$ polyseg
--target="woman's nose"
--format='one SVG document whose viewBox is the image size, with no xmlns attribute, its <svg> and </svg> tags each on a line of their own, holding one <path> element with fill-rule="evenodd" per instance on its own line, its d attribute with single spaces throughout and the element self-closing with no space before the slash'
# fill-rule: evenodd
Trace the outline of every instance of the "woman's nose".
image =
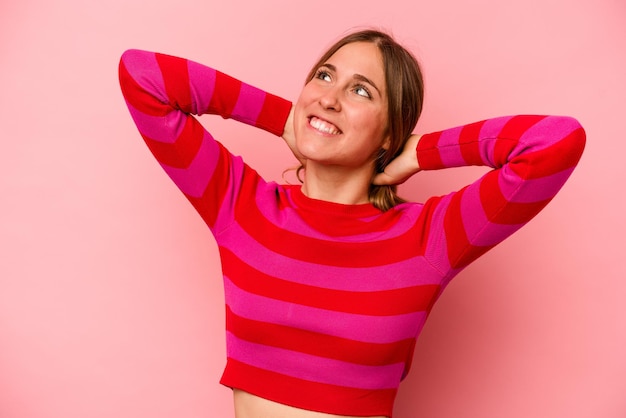
<svg viewBox="0 0 626 418">
<path fill-rule="evenodd" d="M 340 93 L 337 88 L 330 87 L 324 91 L 320 98 L 320 103 L 322 107 L 328 110 L 333 110 L 338 111 L 341 109 L 341 105 L 339 97 Z"/>
</svg>

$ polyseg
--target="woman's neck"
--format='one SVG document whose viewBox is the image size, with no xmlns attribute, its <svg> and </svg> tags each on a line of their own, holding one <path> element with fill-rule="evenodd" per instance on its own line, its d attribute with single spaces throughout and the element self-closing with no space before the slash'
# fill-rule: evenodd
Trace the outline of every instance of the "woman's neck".
<svg viewBox="0 0 626 418">
<path fill-rule="evenodd" d="M 355 170 L 344 167 L 324 166 L 317 165 L 309 161 L 305 170 L 302 190 L 303 194 L 310 198 L 320 200 L 343 204 L 361 204 L 369 202 L 369 187 L 371 183 L 372 173 L 371 169 L 365 169 Z"/>
</svg>

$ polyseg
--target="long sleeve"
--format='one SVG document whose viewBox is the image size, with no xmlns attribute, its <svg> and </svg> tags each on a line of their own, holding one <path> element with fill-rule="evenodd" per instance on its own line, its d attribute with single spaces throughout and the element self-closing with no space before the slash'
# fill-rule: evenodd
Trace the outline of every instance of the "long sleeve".
<svg viewBox="0 0 626 418">
<path fill-rule="evenodd" d="M 119 66 L 120 86 L 132 117 L 148 147 L 166 172 L 196 208 L 210 227 L 214 228 L 220 213 L 232 207 L 233 199 L 245 173 L 252 171 L 240 159 L 232 156 L 199 122 L 193 115 L 214 114 L 233 119 L 265 130 L 277 136 L 282 134 L 291 106 L 290 102 L 242 82 L 213 69 L 189 60 L 152 52 L 136 50 L 128 50 L 122 55 Z"/>
<path fill-rule="evenodd" d="M 434 198 L 427 202 L 427 211 L 431 211 L 431 229 L 427 255 L 438 269 L 450 271 L 454 274 L 514 232 L 530 220 L 552 199 L 568 178 L 581 157 L 585 143 L 585 132 L 576 120 L 569 117 L 524 115 L 490 119 L 422 136 L 417 147 L 417 156 L 421 168 L 427 170 L 474 165 L 488 166 L 494 168 L 475 182 L 460 190 L 440 198 Z"/>
</svg>

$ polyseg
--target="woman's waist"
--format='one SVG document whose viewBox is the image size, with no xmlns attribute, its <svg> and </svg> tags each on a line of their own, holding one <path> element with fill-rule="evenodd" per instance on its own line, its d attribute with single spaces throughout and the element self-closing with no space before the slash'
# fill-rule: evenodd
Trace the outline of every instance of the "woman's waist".
<svg viewBox="0 0 626 418">
<path fill-rule="evenodd" d="M 363 418 L 361 417 L 331 414 L 303 409 L 283 404 L 269 400 L 239 389 L 234 389 L 233 392 L 236 418 L 264 418 L 268 417 L 277 418 Z M 374 416 L 370 418 L 388 418 L 383 416 Z"/>
</svg>

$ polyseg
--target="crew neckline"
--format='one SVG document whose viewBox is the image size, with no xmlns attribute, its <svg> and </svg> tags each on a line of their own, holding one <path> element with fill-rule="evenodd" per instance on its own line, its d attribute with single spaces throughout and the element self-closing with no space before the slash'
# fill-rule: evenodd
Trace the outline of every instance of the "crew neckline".
<svg viewBox="0 0 626 418">
<path fill-rule="evenodd" d="M 370 203 L 354 204 L 346 204 L 322 200 L 308 197 L 303 193 L 301 185 L 290 186 L 292 198 L 299 208 L 316 212 L 320 212 L 332 214 L 357 216 L 362 217 L 379 215 L 383 212 Z"/>
</svg>

